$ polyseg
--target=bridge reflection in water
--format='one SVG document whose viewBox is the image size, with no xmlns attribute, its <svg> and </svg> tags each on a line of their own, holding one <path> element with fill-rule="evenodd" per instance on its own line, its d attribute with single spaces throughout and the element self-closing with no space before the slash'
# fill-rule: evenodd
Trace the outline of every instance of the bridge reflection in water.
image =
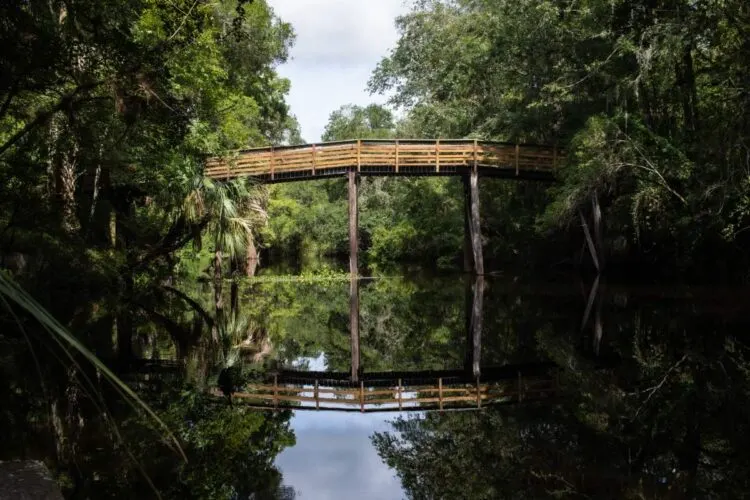
<svg viewBox="0 0 750 500">
<path fill-rule="evenodd" d="M 350 279 L 350 336 L 351 368 L 350 372 L 333 372 L 281 370 L 267 376 L 263 380 L 244 386 L 231 395 L 235 403 L 254 408 L 272 410 L 285 409 L 371 412 L 449 410 L 476 410 L 488 406 L 551 398 L 558 394 L 559 384 L 556 365 L 542 362 L 500 366 L 481 366 L 481 343 L 484 287 L 484 276 L 476 276 L 467 295 L 467 330 L 465 363 L 463 369 L 401 372 L 366 372 L 360 363 L 359 313 L 359 279 Z"/>
<path fill-rule="evenodd" d="M 273 377 L 273 383 L 247 385 L 241 392 L 233 392 L 233 399 L 253 408 L 268 409 L 283 409 L 370 412 L 480 409 L 488 406 L 551 398 L 557 395 L 559 388 L 556 368 L 541 363 L 539 366 L 507 366 L 488 369 L 489 374 L 497 371 L 498 375 L 470 381 L 465 377 L 447 372 L 417 373 L 406 374 L 394 382 L 393 374 L 379 374 L 365 377 L 356 385 L 350 381 L 331 378 L 331 374 L 296 373 L 284 372 Z M 327 378 L 313 378 L 320 375 Z"/>
</svg>

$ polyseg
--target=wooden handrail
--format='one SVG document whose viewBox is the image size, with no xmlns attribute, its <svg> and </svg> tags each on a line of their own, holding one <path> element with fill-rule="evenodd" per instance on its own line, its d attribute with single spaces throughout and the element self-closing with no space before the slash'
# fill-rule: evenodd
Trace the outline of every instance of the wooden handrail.
<svg viewBox="0 0 750 500">
<path fill-rule="evenodd" d="M 422 410 L 434 408 L 439 410 L 471 407 L 477 409 L 489 404 L 519 402 L 529 399 L 547 398 L 556 395 L 559 389 L 559 380 L 556 374 L 548 376 L 523 376 L 520 372 L 517 377 L 489 383 L 481 383 L 477 378 L 475 384 L 460 383 L 446 386 L 442 377 L 438 377 L 433 384 L 404 387 L 400 378 L 397 386 L 386 388 L 366 388 L 363 381 L 353 388 L 322 387 L 317 379 L 311 385 L 285 384 L 279 385 L 278 377 L 274 376 L 272 384 L 256 384 L 247 386 L 243 392 L 234 393 L 233 397 L 239 400 L 254 402 L 274 409 L 287 408 L 346 411 L 348 407 L 361 412 L 387 410 Z"/>
<path fill-rule="evenodd" d="M 361 140 L 295 146 L 271 147 L 241 151 L 228 157 L 211 158 L 206 161 L 205 175 L 216 180 L 244 176 L 266 178 L 272 180 L 282 180 L 289 175 L 308 177 L 341 173 L 351 168 L 373 174 L 402 174 L 407 175 L 411 173 L 462 174 L 481 168 L 487 173 L 497 170 L 506 170 L 516 175 L 528 172 L 553 174 L 559 166 L 563 153 L 556 147 L 498 143 L 473 139 L 463 140 L 365 140 Z"/>
</svg>

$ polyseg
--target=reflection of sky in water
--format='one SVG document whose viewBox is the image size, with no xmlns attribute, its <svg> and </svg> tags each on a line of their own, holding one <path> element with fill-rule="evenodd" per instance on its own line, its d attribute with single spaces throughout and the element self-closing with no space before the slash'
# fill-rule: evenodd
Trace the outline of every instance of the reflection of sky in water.
<svg viewBox="0 0 750 500">
<path fill-rule="evenodd" d="M 297 411 L 290 422 L 296 436 L 296 446 L 286 449 L 277 457 L 276 464 L 283 473 L 285 485 L 293 487 L 301 498 L 308 500 L 341 498 L 376 499 L 403 499 L 400 482 L 393 471 L 381 461 L 370 441 L 370 436 L 376 431 L 384 431 L 390 428 L 387 420 L 395 418 L 395 414 L 367 414 L 305 411 Z M 317 371 L 326 369 L 325 357 L 321 354 L 318 358 L 306 359 L 310 370 Z"/>
</svg>

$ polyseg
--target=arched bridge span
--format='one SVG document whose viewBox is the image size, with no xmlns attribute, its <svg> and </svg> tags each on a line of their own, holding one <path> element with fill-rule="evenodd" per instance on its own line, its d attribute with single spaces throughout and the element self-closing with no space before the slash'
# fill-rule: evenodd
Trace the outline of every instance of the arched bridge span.
<svg viewBox="0 0 750 500">
<path fill-rule="evenodd" d="M 267 182 L 279 182 L 341 176 L 353 171 L 361 175 L 385 176 L 389 175 L 420 176 L 469 175 L 474 172 L 481 176 L 512 178 L 535 180 L 553 180 L 554 173 L 561 161 L 561 155 L 556 147 L 533 145 L 525 145 L 473 140 L 409 140 L 398 139 L 394 140 L 355 140 L 291 146 L 258 148 L 240 151 L 226 157 L 208 159 L 205 174 L 212 179 L 226 179 L 244 176 L 257 178 Z"/>
<path fill-rule="evenodd" d="M 553 180 L 556 171 L 563 159 L 561 152 L 554 146 L 528 145 L 481 141 L 474 139 L 446 139 L 426 140 L 404 139 L 382 140 L 359 139 L 355 140 L 291 146 L 258 148 L 239 151 L 226 157 L 208 159 L 205 166 L 205 176 L 218 180 L 224 180 L 240 177 L 251 177 L 266 182 L 293 181 L 340 176 L 348 176 L 350 255 L 350 271 L 352 276 L 358 276 L 358 185 L 360 176 L 462 176 L 464 183 L 465 211 L 465 269 L 481 276 L 485 273 L 482 255 L 478 180 L 480 176 L 543 181 Z M 351 307 L 357 304 L 354 296 Z"/>
</svg>

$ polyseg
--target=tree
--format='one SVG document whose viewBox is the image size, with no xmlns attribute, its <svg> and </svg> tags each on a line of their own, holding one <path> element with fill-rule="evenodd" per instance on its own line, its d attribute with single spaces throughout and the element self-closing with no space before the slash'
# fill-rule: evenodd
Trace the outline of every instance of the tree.
<svg viewBox="0 0 750 500">
<path fill-rule="evenodd" d="M 356 139 L 385 139 L 393 137 L 395 124 L 391 112 L 380 105 L 372 104 L 365 107 L 348 104 L 331 113 L 322 136 L 323 141 L 334 141 Z"/>
<path fill-rule="evenodd" d="M 732 153 L 745 147 L 747 95 L 719 82 L 732 81 L 747 68 L 748 60 L 736 45 L 750 27 L 750 14 L 741 2 L 711 4 L 683 1 L 645 3 L 587 1 L 581 6 L 549 1 L 535 2 L 439 0 L 417 3 L 414 10 L 396 20 L 401 36 L 392 52 L 380 62 L 369 83 L 374 92 L 392 91 L 391 103 L 406 108 L 405 129 L 424 136 L 475 137 L 497 140 L 555 144 L 567 150 L 566 163 L 549 198 L 529 207 L 542 214 L 538 226 L 546 234 L 568 228 L 581 210 L 588 213 L 592 197 L 599 199 L 609 228 L 606 245 L 618 264 L 676 262 L 677 268 L 698 271 L 716 260 L 707 256 L 719 251 L 746 267 L 748 214 L 745 197 L 744 160 Z M 713 264 L 713 272 L 728 273 L 727 266 Z M 517 189 L 513 197 L 524 198 Z"/>
</svg>

